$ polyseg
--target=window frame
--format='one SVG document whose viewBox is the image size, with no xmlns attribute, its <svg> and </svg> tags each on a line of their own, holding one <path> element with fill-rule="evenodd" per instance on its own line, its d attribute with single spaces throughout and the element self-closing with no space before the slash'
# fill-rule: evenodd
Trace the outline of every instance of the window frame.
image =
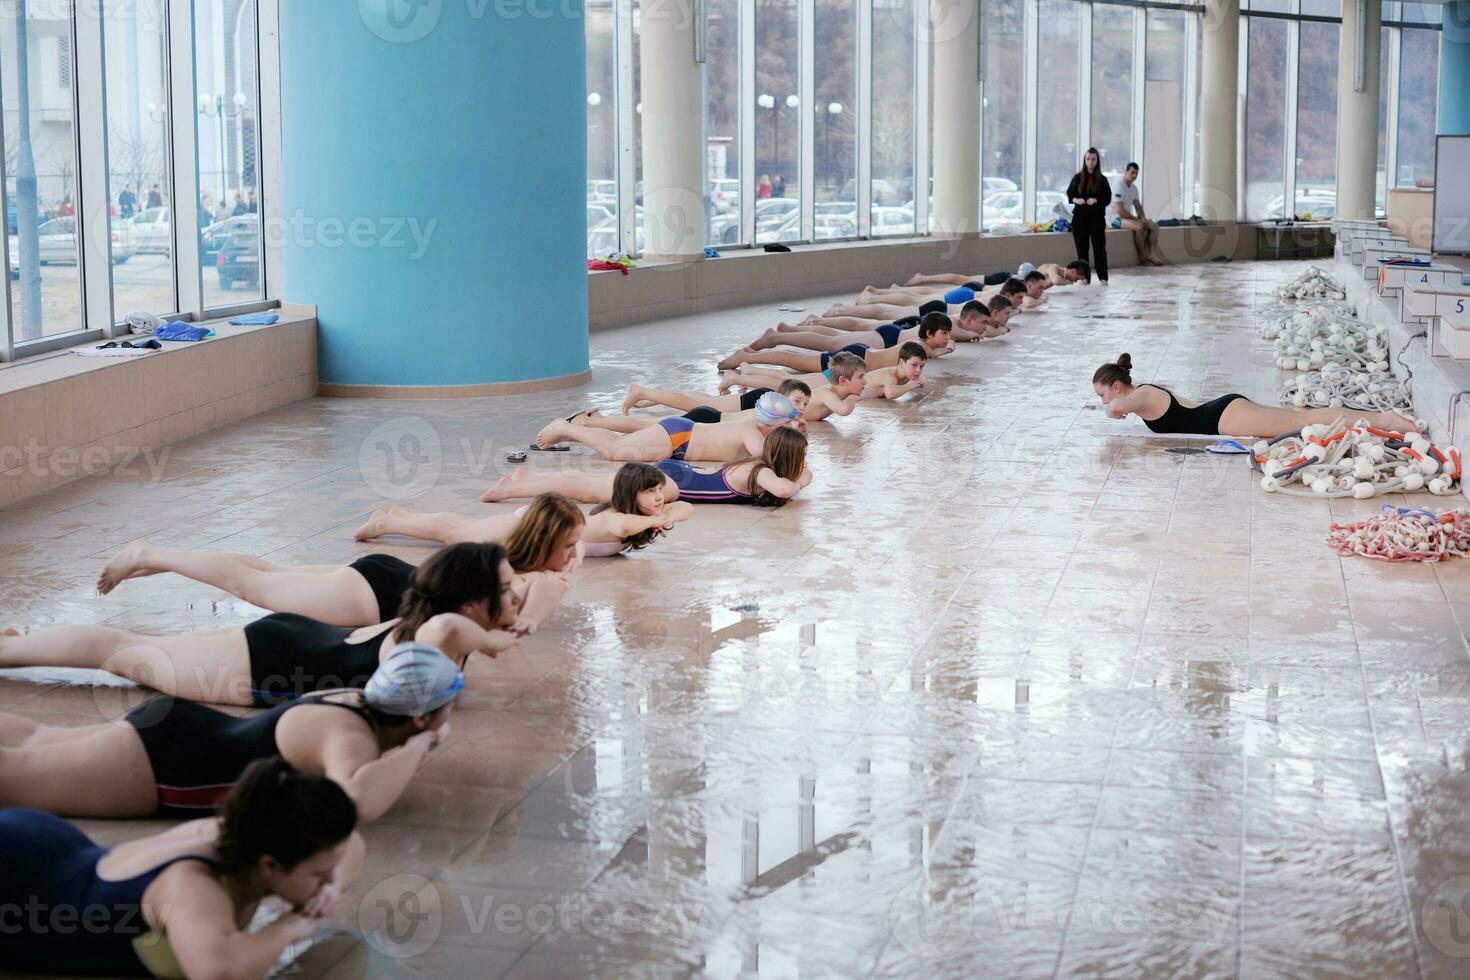
<svg viewBox="0 0 1470 980">
<path fill-rule="evenodd" d="M 261 297 L 216 307 L 204 307 L 199 247 L 200 225 L 197 204 L 180 207 L 178 203 L 199 201 L 197 107 L 195 101 L 195 0 L 163 0 L 158 9 L 164 19 L 159 38 L 164 50 L 164 97 L 168 107 L 163 152 L 171 171 L 159 182 L 169 187 L 172 216 L 172 273 L 176 309 L 159 313 L 166 318 L 190 321 L 227 317 L 278 307 L 283 244 L 266 234 L 270 209 L 278 204 L 281 187 L 281 154 L 279 52 L 279 0 L 254 0 L 256 72 L 257 181 L 261 229 Z M 65 38 L 71 52 L 71 132 L 77 176 L 76 208 L 80 329 L 20 342 L 16 338 L 13 311 L 14 291 L 9 275 L 8 228 L 3 310 L 0 314 L 0 363 L 9 363 L 129 332 L 113 300 L 112 223 L 107 107 L 106 19 L 76 0 L 70 0 Z M 0 174 L 0 208 L 9 208 L 8 174 Z M 0 169 L 10 135 L 0 113 Z"/>
</svg>

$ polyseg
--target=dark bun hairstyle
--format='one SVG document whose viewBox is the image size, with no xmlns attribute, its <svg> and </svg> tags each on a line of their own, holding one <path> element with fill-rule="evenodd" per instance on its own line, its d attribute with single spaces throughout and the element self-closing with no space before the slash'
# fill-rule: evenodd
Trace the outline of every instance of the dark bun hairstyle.
<svg viewBox="0 0 1470 980">
<path fill-rule="evenodd" d="M 1093 377 L 1093 383 L 1107 387 L 1118 381 L 1127 387 L 1132 387 L 1131 370 L 1133 365 L 1129 354 L 1125 352 L 1114 362 L 1105 364 L 1098 368 Z"/>
<path fill-rule="evenodd" d="M 255 761 L 245 771 L 219 810 L 220 829 L 217 850 L 220 867 L 225 874 L 240 874 L 253 869 L 261 857 L 271 856 L 288 871 L 313 855 L 338 845 L 354 831 L 358 817 L 356 805 L 341 787 L 331 779 L 301 773 L 279 756 Z"/>
</svg>

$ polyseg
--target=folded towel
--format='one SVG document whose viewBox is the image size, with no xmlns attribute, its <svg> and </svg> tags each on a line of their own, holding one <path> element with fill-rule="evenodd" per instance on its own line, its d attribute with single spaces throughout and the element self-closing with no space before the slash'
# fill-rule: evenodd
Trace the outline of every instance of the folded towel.
<svg viewBox="0 0 1470 980">
<path fill-rule="evenodd" d="M 164 324 L 153 331 L 153 337 L 158 340 L 169 341 L 198 341 L 214 334 L 214 331 L 207 327 L 197 326 L 181 321 L 176 321 Z"/>
<path fill-rule="evenodd" d="M 230 325 L 268 325 L 275 324 L 279 319 L 279 314 L 272 312 L 264 312 L 244 315 L 229 320 Z"/>
</svg>

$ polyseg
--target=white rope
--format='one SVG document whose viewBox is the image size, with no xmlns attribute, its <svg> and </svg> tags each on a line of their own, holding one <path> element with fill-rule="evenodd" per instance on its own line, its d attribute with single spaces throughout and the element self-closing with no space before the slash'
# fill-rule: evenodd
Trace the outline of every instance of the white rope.
<svg viewBox="0 0 1470 980">
<path fill-rule="evenodd" d="M 1374 429 L 1363 418 L 1350 427 L 1341 417 L 1330 426 L 1317 424 L 1253 445 L 1253 467 L 1263 473 L 1260 483 L 1262 490 L 1302 496 L 1370 498 L 1384 493 L 1425 491 L 1439 496 L 1457 492 L 1461 470 L 1459 452 L 1437 450 L 1422 433 L 1412 432 L 1405 435 Z"/>
<path fill-rule="evenodd" d="M 1324 270 L 1313 266 L 1292 280 L 1279 286 L 1274 291 L 1274 295 L 1279 299 L 1287 302 L 1304 299 L 1324 299 L 1346 300 L 1346 286 Z"/>
<path fill-rule="evenodd" d="M 1267 320 L 1261 329 L 1262 338 L 1274 341 L 1278 367 L 1288 370 L 1310 371 L 1320 369 L 1331 371 L 1346 369 L 1359 373 L 1388 371 L 1388 353 L 1386 337 L 1382 328 L 1358 320 L 1350 307 L 1333 303 L 1322 303 L 1289 310 Z"/>
<path fill-rule="evenodd" d="M 1313 371 L 1293 378 L 1284 385 L 1280 395 L 1280 404 L 1303 408 L 1346 408 L 1353 411 L 1411 413 L 1410 382 L 1398 380 L 1392 373 L 1381 371 L 1355 371 L 1339 368 L 1334 370 Z"/>
</svg>

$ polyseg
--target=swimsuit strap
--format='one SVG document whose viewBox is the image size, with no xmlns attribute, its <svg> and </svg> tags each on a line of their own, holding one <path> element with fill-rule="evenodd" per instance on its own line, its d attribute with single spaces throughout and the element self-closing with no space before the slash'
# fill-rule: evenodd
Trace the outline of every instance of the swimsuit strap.
<svg viewBox="0 0 1470 980">
<path fill-rule="evenodd" d="M 356 705 L 335 701 L 327 700 L 327 695 L 336 692 L 324 692 L 316 694 L 304 696 L 292 702 L 285 706 L 287 710 L 302 705 L 309 704 L 335 707 L 351 711 L 363 719 L 376 734 L 378 726 L 366 704 Z"/>
</svg>

